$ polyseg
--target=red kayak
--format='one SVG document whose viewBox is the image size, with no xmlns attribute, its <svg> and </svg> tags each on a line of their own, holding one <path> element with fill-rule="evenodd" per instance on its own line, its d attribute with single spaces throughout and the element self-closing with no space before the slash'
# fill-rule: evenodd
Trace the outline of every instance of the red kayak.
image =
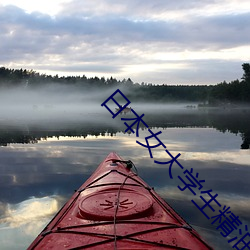
<svg viewBox="0 0 250 250">
<path fill-rule="evenodd" d="M 125 161 L 115 153 L 110 153 L 93 174 L 76 192 L 32 243 L 28 249 L 104 249 L 120 249 L 124 250 L 141 249 L 164 249 L 201 250 L 212 249 L 190 225 L 173 210 L 173 208 L 157 195 L 152 188 L 147 185 L 136 173 L 132 171 L 133 163 L 130 161 Z"/>
</svg>

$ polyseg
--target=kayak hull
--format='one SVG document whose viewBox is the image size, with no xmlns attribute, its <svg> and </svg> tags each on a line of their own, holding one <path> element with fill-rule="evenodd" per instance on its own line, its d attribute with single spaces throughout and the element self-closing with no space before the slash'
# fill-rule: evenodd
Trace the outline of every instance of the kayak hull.
<svg viewBox="0 0 250 250">
<path fill-rule="evenodd" d="M 174 211 L 172 207 L 168 204 L 131 169 L 131 163 L 125 161 L 115 153 L 110 153 L 86 182 L 76 191 L 72 197 L 38 236 L 28 249 L 107 249 L 171 249 L 184 249 L 201 250 L 212 249 L 189 224 Z"/>
</svg>

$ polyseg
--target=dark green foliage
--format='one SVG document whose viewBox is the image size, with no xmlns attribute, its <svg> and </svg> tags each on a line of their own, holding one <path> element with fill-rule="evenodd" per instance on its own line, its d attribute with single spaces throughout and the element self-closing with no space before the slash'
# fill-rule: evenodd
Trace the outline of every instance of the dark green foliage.
<svg viewBox="0 0 250 250">
<path fill-rule="evenodd" d="M 130 101 L 167 102 L 183 101 L 200 102 L 208 102 L 210 106 L 225 105 L 235 103 L 250 103 L 250 64 L 245 62 L 242 66 L 244 73 L 241 81 L 235 80 L 229 83 L 225 82 L 225 81 L 216 85 L 194 85 L 190 86 L 182 85 L 156 85 L 144 83 L 139 84 L 134 82 L 129 78 L 121 81 L 112 77 L 105 79 L 104 77 L 100 78 L 96 77 L 87 78 L 85 75 L 81 76 L 76 76 L 60 77 L 57 75 L 54 76 L 38 73 L 32 70 L 14 69 L 10 69 L 3 67 L 0 68 L 0 87 L 15 87 L 34 88 L 54 84 L 62 84 L 87 90 L 96 90 L 101 91 L 108 88 L 119 88 L 128 97 Z"/>
<path fill-rule="evenodd" d="M 236 80 L 232 81 L 229 83 L 225 82 L 218 84 L 213 87 L 211 92 L 209 96 L 209 103 L 212 104 L 217 105 L 221 104 L 226 105 L 234 103 L 250 103 L 250 64 L 245 62 L 242 66 L 244 73 L 242 78 L 243 80 L 242 81 Z"/>
<path fill-rule="evenodd" d="M 242 67 L 244 72 L 242 79 L 244 79 L 242 80 L 249 83 L 250 81 L 250 64 L 249 63 L 245 63 L 243 65 L 242 63 Z"/>
</svg>

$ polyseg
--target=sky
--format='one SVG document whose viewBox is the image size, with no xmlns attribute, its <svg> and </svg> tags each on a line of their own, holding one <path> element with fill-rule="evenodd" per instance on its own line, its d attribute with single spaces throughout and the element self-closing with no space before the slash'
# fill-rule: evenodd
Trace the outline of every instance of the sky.
<svg viewBox="0 0 250 250">
<path fill-rule="evenodd" d="M 244 0 L 224 0 L 177 0 L 128 0 L 124 1 L 110 0 L 45 0 L 41 1 L 27 0 L 0 0 L 0 67 L 32 69 L 40 73 L 63 76 L 83 76 L 92 77 L 96 76 L 108 78 L 112 76 L 118 79 L 130 78 L 135 82 L 144 82 L 156 84 L 216 84 L 223 81 L 230 81 L 241 78 L 243 74 L 241 65 L 246 62 L 250 62 L 250 0 Z"/>
</svg>

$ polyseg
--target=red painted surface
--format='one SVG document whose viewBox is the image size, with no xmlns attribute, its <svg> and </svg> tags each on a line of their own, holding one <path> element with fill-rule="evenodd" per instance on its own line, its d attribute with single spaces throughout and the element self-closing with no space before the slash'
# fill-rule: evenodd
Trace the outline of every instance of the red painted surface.
<svg viewBox="0 0 250 250">
<path fill-rule="evenodd" d="M 106 249 L 130 249 L 128 250 L 137 249 L 181 249 L 200 250 L 213 249 L 205 243 L 194 229 L 189 225 L 163 200 L 141 179 L 128 168 L 125 163 L 118 162 L 114 163 L 113 160 L 123 160 L 115 153 L 110 153 L 93 174 L 78 190 L 34 241 L 28 249 Z M 116 244 L 115 241 L 115 232 L 116 234 Z"/>
</svg>

